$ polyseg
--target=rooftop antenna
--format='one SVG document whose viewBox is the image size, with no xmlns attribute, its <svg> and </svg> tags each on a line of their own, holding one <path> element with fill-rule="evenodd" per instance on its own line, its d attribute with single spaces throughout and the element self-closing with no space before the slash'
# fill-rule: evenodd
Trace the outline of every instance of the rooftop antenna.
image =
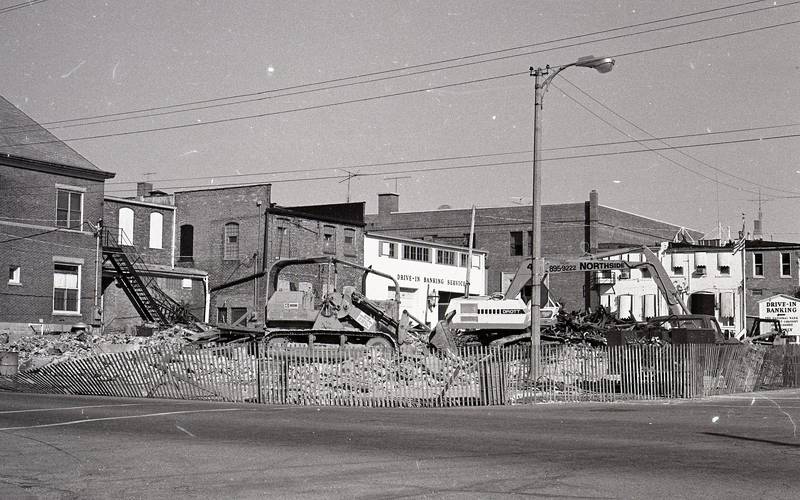
<svg viewBox="0 0 800 500">
<path fill-rule="evenodd" d="M 395 176 L 393 177 L 384 177 L 384 180 L 394 180 L 395 182 L 395 193 L 399 192 L 398 191 L 398 181 L 400 180 L 409 179 L 412 177 L 410 176 Z"/>
<path fill-rule="evenodd" d="M 358 172 L 352 172 L 344 169 L 340 169 L 348 174 L 346 178 L 338 182 L 341 183 L 346 181 L 347 183 L 347 203 L 350 203 L 350 190 L 351 182 L 350 184 L 351 179 L 360 175 Z"/>
</svg>

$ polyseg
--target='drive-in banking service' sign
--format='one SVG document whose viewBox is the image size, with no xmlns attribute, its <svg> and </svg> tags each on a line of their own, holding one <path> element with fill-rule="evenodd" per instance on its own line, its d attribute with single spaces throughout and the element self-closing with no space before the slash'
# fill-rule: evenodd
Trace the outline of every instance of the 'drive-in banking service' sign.
<svg viewBox="0 0 800 500">
<path fill-rule="evenodd" d="M 776 295 L 759 301 L 759 316 L 763 318 L 778 319 L 785 334 L 800 336 L 800 300 L 787 295 Z"/>
</svg>

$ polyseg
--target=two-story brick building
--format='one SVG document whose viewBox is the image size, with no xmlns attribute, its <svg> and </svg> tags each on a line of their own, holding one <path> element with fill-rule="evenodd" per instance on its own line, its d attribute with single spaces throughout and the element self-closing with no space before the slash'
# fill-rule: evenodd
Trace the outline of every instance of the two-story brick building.
<svg viewBox="0 0 800 500">
<path fill-rule="evenodd" d="M 542 206 L 542 253 L 545 258 L 559 258 L 576 257 L 597 252 L 600 247 L 611 244 L 626 245 L 657 245 L 663 241 L 671 241 L 681 227 L 599 204 L 597 191 L 592 191 L 587 202 L 546 205 Z M 507 288 L 522 261 L 532 255 L 531 206 L 512 206 L 491 208 L 476 208 L 474 247 L 487 253 L 487 293 L 500 292 Z M 367 231 L 416 239 L 428 240 L 459 246 L 468 246 L 472 211 L 468 209 L 449 209 L 426 211 L 400 211 L 398 194 L 388 193 L 379 195 L 377 214 L 367 215 Z M 555 298 L 568 310 L 595 307 L 599 304 L 600 295 L 589 273 L 572 273 L 550 276 L 550 289 Z M 701 237 L 701 232 L 688 230 L 695 239 Z"/>
<path fill-rule="evenodd" d="M 787 295 L 800 298 L 800 243 L 782 242 L 759 240 L 747 240 L 745 244 L 745 271 L 747 314 L 756 317 L 759 313 L 758 302 L 775 295 Z"/>
<path fill-rule="evenodd" d="M 99 321 L 100 253 L 94 230 L 103 215 L 104 180 L 114 177 L 113 173 L 101 170 L 57 138 L 5 99 L 0 98 L 0 265 L 3 275 L 0 285 L 0 332 L 8 333 L 10 337 L 50 331 L 69 331 L 76 323 L 91 324 Z"/>
</svg>

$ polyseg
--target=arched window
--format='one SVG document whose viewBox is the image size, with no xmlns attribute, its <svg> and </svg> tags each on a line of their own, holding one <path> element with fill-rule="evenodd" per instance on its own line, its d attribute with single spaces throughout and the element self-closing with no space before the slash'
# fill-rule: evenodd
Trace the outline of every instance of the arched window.
<svg viewBox="0 0 800 500">
<path fill-rule="evenodd" d="M 127 207 L 119 208 L 118 217 L 119 230 L 118 237 L 118 242 L 120 245 L 133 246 L 134 230 L 134 213 L 132 209 Z"/>
<path fill-rule="evenodd" d="M 189 261 L 193 260 L 193 226 L 188 224 L 180 226 L 180 242 L 179 261 Z"/>
<path fill-rule="evenodd" d="M 163 248 L 162 245 L 163 221 L 163 214 L 156 212 L 152 212 L 150 215 L 150 232 L 149 247 L 159 249 Z"/>
<path fill-rule="evenodd" d="M 235 223 L 226 223 L 224 229 L 223 260 L 239 260 L 239 224 Z"/>
</svg>

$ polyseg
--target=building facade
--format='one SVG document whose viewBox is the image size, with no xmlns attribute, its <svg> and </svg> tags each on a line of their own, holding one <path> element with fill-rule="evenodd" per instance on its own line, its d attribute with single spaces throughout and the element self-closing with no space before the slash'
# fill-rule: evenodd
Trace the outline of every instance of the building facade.
<svg viewBox="0 0 800 500">
<path fill-rule="evenodd" d="M 100 170 L 4 99 L 0 98 L 0 240 L 0 264 L 4 273 L 0 285 L 0 331 L 13 337 L 38 333 L 68 331 L 76 324 L 90 325 L 99 321 L 99 241 L 94 230 L 101 219 L 105 180 L 114 177 L 113 173 Z"/>
<path fill-rule="evenodd" d="M 266 266 L 265 253 L 264 211 L 270 202 L 271 187 L 268 183 L 258 185 L 236 186 L 213 189 L 175 192 L 177 265 L 183 267 L 200 269 L 208 274 L 209 291 L 216 286 L 258 273 Z M 263 298 L 265 294 L 265 281 L 255 280 L 244 284 L 211 293 L 208 304 L 211 323 L 238 323 L 243 326 L 255 326 L 259 320 L 263 321 Z"/>
<path fill-rule="evenodd" d="M 758 240 L 748 240 L 745 244 L 745 286 L 746 292 L 747 314 L 751 316 L 758 316 L 760 312 L 759 307 L 759 302 L 776 295 L 784 295 L 792 297 L 800 297 L 800 244 L 796 243 Z"/>
<path fill-rule="evenodd" d="M 661 242 L 672 240 L 681 227 L 601 205 L 596 191 L 592 191 L 587 202 L 542 206 L 542 255 L 546 258 L 563 258 L 583 256 L 587 253 L 596 253 L 601 246 L 612 244 L 627 245 L 657 245 Z M 487 293 L 501 292 L 506 289 L 523 260 L 530 258 L 532 246 L 531 213 L 530 205 L 492 208 L 478 208 L 475 212 L 474 248 L 487 252 Z M 406 212 L 400 211 L 398 194 L 379 194 L 378 213 L 367 217 L 367 231 L 464 247 L 468 246 L 472 213 L 471 209 L 454 209 Z M 552 276 L 550 280 L 551 294 L 568 310 L 596 307 L 599 303 L 600 293 L 587 273 L 573 273 Z M 701 237 L 698 231 L 688 231 L 695 238 Z"/>
<path fill-rule="evenodd" d="M 670 281 L 678 291 L 689 312 L 693 314 L 707 314 L 716 317 L 723 331 L 729 336 L 733 336 L 745 329 L 746 321 L 743 305 L 742 282 L 743 270 L 741 252 L 734 253 L 734 245 L 710 246 L 681 243 L 665 243 L 655 250 L 663 268 L 668 273 L 660 278 Z M 598 271 L 592 276 L 600 293 L 600 304 L 619 318 L 630 318 L 639 321 L 670 314 L 666 301 L 658 291 L 657 278 L 650 270 L 638 267 L 625 271 Z M 633 251 L 608 258 L 612 260 L 623 260 L 636 264 L 643 262 L 644 258 L 641 252 Z"/>
<path fill-rule="evenodd" d="M 328 256 L 362 266 L 364 262 L 364 202 L 287 207 L 273 205 L 266 209 L 268 237 L 268 261 L 272 263 L 281 259 Z M 342 286 L 354 286 L 357 291 L 362 291 L 361 278 L 362 273 L 358 269 L 345 266 L 338 266 L 334 275 L 328 265 L 311 264 L 285 267 L 279 277 L 278 289 L 311 289 L 317 299 L 334 290 L 340 290 Z"/>
<path fill-rule="evenodd" d="M 189 267 L 176 266 L 177 257 L 176 208 L 172 203 L 172 197 L 163 193 L 153 191 L 151 183 L 138 183 L 137 196 L 132 198 L 105 197 L 103 224 L 105 245 L 120 246 L 131 258 L 140 259 L 138 266 L 141 277 L 164 292 L 200 321 L 208 321 L 208 293 L 207 272 Z M 143 320 L 126 295 L 111 262 L 107 259 L 104 263 L 102 286 L 103 326 L 106 331 L 120 331 L 141 325 Z"/>
<path fill-rule="evenodd" d="M 368 233 L 364 239 L 364 265 L 394 277 L 398 282 L 401 303 L 400 310 L 407 310 L 419 321 L 430 326 L 440 319 L 451 298 L 465 295 L 467 281 L 470 295 L 484 295 L 486 291 L 486 252 L 473 250 L 471 267 L 467 267 L 470 252 L 468 248 L 373 233 Z M 396 290 L 393 283 L 379 276 L 368 276 L 365 293 L 368 298 L 379 300 L 394 299 Z"/>
</svg>

